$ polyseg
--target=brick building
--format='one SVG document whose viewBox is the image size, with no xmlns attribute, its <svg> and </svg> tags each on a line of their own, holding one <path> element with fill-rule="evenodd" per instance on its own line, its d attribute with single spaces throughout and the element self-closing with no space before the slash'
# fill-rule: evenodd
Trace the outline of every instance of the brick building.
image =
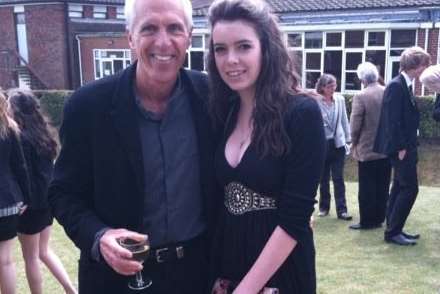
<svg viewBox="0 0 440 294">
<path fill-rule="evenodd" d="M 388 1 L 366 0 L 303 0 L 299 1 L 285 0 L 267 0 L 279 17 L 281 29 L 284 33 L 286 44 L 297 62 L 304 88 L 312 88 L 320 73 L 327 72 L 334 74 L 338 78 L 339 92 L 355 92 L 361 88 L 355 72 L 357 65 L 366 60 L 373 62 L 380 68 L 380 72 L 386 82 L 398 73 L 400 52 L 407 47 L 417 45 L 426 49 L 432 55 L 434 64 L 439 62 L 440 0 L 400 0 Z M 126 67 L 134 57 L 128 47 L 125 33 L 123 9 L 124 0 L 0 0 L 0 86 L 5 88 L 30 83 L 32 88 L 73 89 L 85 83 L 113 73 Z M 206 19 L 207 9 L 212 0 L 193 0 L 194 27 L 192 43 L 185 66 L 189 68 L 205 70 L 204 58 L 209 36 L 209 30 Z M 417 95 L 425 92 L 419 84 L 416 88 Z"/>
</svg>

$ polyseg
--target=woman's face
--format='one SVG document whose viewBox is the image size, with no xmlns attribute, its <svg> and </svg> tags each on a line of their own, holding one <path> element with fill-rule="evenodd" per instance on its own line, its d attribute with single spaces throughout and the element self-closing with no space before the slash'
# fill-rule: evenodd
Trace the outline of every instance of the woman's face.
<svg viewBox="0 0 440 294">
<path fill-rule="evenodd" d="M 331 82 L 322 88 L 322 92 L 323 96 L 328 97 L 332 97 L 336 90 L 337 86 L 336 82 Z"/>
<path fill-rule="evenodd" d="M 224 82 L 233 90 L 238 92 L 240 96 L 247 95 L 255 96 L 256 82 L 261 71 L 262 55 L 261 43 L 257 34 L 254 28 L 249 22 L 241 20 L 217 22 L 213 28 L 212 33 L 215 63 L 218 71 Z"/>
</svg>

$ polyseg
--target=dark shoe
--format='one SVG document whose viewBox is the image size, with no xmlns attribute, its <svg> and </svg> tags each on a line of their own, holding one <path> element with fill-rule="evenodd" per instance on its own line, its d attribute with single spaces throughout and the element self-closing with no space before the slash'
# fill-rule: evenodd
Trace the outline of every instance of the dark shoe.
<svg viewBox="0 0 440 294">
<path fill-rule="evenodd" d="M 392 237 L 386 238 L 388 237 L 385 237 L 385 241 L 388 243 L 390 243 L 402 246 L 407 246 L 414 245 L 418 244 L 413 240 L 410 240 L 406 238 L 401 234 L 399 234 L 397 235 Z"/>
<path fill-rule="evenodd" d="M 357 230 L 361 230 L 365 228 L 359 223 L 356 224 L 353 224 L 349 226 L 350 229 Z"/>
<path fill-rule="evenodd" d="M 329 211 L 319 211 L 318 216 L 320 217 L 324 217 L 328 215 L 329 213 Z"/>
<path fill-rule="evenodd" d="M 357 230 L 366 230 L 379 228 L 383 225 L 380 224 L 376 225 L 362 225 L 359 223 L 357 224 L 353 224 L 349 226 L 350 229 Z"/>
<path fill-rule="evenodd" d="M 348 221 L 352 220 L 352 216 L 351 216 L 346 212 L 344 212 L 338 215 L 338 219 L 339 219 L 343 220 Z"/>
<path fill-rule="evenodd" d="M 416 240 L 420 238 L 420 234 L 409 234 L 402 231 L 401 235 L 402 235 L 406 238 L 410 240 Z"/>
</svg>

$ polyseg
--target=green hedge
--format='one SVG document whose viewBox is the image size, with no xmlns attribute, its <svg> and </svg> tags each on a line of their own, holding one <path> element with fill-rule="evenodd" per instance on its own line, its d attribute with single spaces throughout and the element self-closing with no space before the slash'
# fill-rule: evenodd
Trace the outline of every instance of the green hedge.
<svg viewBox="0 0 440 294">
<path fill-rule="evenodd" d="M 62 121 L 63 109 L 65 101 L 69 98 L 73 91 L 61 90 L 52 90 L 46 91 L 40 90 L 42 91 L 34 91 L 34 93 L 40 100 L 40 104 L 44 112 L 48 115 L 51 122 L 55 127 L 59 128 Z"/>
<path fill-rule="evenodd" d="M 72 93 L 72 91 L 51 90 L 49 91 L 35 91 L 35 94 L 40 98 L 40 102 L 43 109 L 49 116 L 54 126 L 59 127 L 62 121 L 62 115 L 64 103 Z M 418 104 L 421 114 L 421 119 L 420 134 L 422 138 L 433 139 L 440 139 L 440 123 L 435 122 L 431 117 L 434 104 L 434 97 L 430 96 L 425 96 L 423 97 L 417 97 Z M 352 95 L 345 95 L 348 115 L 351 113 Z"/>
<path fill-rule="evenodd" d="M 420 129 L 420 137 L 428 139 L 440 139 L 440 123 L 438 123 L 432 119 L 432 114 L 434 106 L 435 97 L 431 96 L 422 96 L 420 97 L 416 97 L 417 103 L 419 109 L 421 114 Z M 353 95 L 346 94 L 345 97 L 347 111 L 349 116 L 350 116 Z"/>
</svg>

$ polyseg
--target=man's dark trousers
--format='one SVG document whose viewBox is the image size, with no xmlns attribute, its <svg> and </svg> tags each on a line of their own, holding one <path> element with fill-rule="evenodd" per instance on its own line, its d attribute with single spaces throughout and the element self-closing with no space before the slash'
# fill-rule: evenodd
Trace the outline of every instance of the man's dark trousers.
<svg viewBox="0 0 440 294">
<path fill-rule="evenodd" d="M 403 228 L 410 212 L 416 199 L 418 192 L 417 163 L 418 159 L 417 148 L 407 149 L 406 155 L 403 160 L 399 160 L 397 152 L 391 156 L 391 163 L 394 170 L 394 175 L 392 187 L 387 209 L 387 227 L 385 233 L 385 238 L 390 238 L 399 234 L 402 233 Z"/>
<path fill-rule="evenodd" d="M 389 189 L 391 173 L 391 169 L 390 160 L 387 158 L 362 162 L 358 162 L 359 193 L 358 195 L 360 218 L 360 225 L 365 228 L 379 226 L 384 222 L 387 202 L 389 198 Z"/>
</svg>

